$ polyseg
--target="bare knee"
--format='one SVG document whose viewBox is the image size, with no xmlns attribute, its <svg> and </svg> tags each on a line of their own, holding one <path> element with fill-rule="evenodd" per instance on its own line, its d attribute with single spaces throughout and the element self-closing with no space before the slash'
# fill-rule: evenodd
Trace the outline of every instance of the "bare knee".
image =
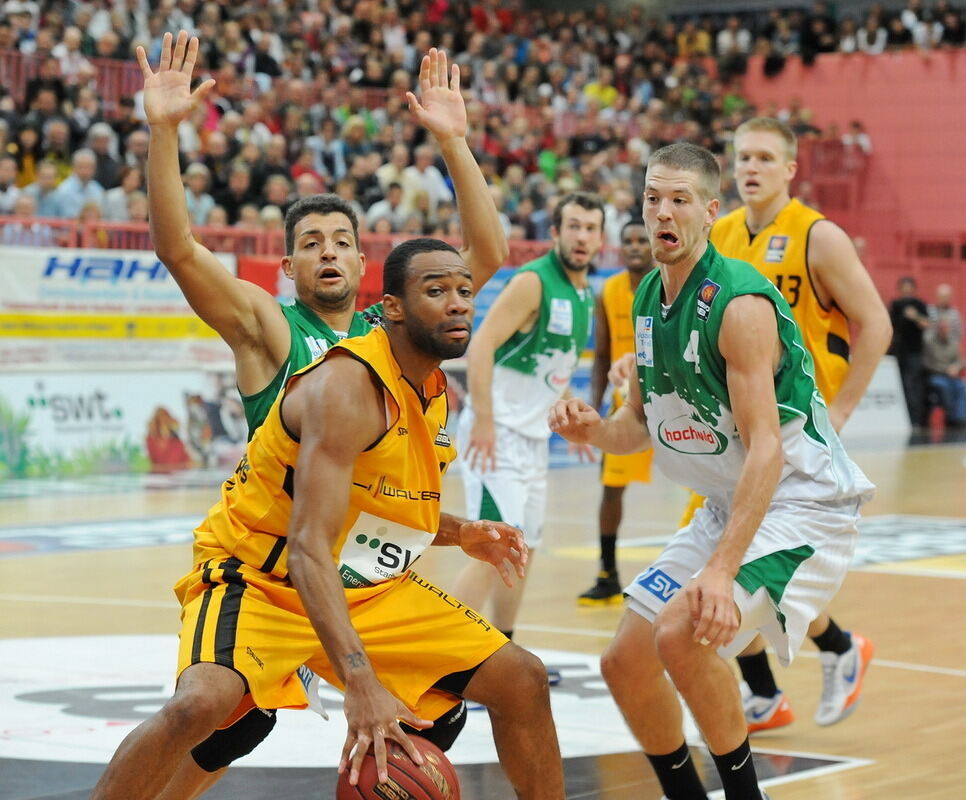
<svg viewBox="0 0 966 800">
<path fill-rule="evenodd" d="M 510 642 L 499 651 L 498 682 L 487 681 L 488 686 L 483 688 L 489 699 L 481 700 L 493 712 L 498 714 L 504 712 L 519 714 L 525 710 L 545 706 L 549 707 L 549 687 L 546 667 L 540 659 L 528 651 Z"/>
<path fill-rule="evenodd" d="M 225 676 L 215 672 L 216 681 L 181 680 L 174 695 L 159 712 L 162 723 L 169 727 L 177 738 L 188 740 L 201 741 L 217 728 L 232 712 L 242 698 L 244 690 L 241 680 L 232 672 Z"/>
<path fill-rule="evenodd" d="M 692 630 L 689 620 L 678 615 L 661 612 L 654 622 L 654 644 L 661 661 L 673 675 L 675 668 L 693 647 Z"/>
<path fill-rule="evenodd" d="M 623 686 L 628 685 L 638 688 L 659 676 L 663 672 L 663 668 L 652 655 L 653 649 L 649 641 L 641 641 L 628 636 L 618 636 L 610 644 L 601 656 L 601 674 L 612 693 L 619 693 Z"/>
</svg>

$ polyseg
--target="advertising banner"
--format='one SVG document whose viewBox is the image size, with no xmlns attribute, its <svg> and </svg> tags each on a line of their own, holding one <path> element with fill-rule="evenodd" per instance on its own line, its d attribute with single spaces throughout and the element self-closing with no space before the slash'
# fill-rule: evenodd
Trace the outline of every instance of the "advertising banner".
<svg viewBox="0 0 966 800">
<path fill-rule="evenodd" d="M 197 318 L 165 267 L 151 251 L 63 249 L 0 247 L 0 367 L 44 365 L 62 369 L 124 364 L 134 367 L 153 365 L 231 365 L 231 353 L 217 335 Z M 235 273 L 235 258 L 231 255 L 217 255 L 229 271 Z"/>
<path fill-rule="evenodd" d="M 232 373 L 146 370 L 118 372 L 55 372 L 43 374 L 5 374 L 0 382 L 0 478 L 144 472 L 167 472 L 190 468 L 234 465 L 243 452 L 247 437 L 247 426 Z"/>
</svg>

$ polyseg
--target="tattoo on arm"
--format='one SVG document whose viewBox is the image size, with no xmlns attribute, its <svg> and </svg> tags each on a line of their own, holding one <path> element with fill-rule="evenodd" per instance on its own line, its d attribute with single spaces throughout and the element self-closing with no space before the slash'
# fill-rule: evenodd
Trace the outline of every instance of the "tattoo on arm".
<svg viewBox="0 0 966 800">
<path fill-rule="evenodd" d="M 348 666 L 353 669 L 364 667 L 366 662 L 364 654 L 361 652 L 354 652 L 347 655 Z"/>
</svg>

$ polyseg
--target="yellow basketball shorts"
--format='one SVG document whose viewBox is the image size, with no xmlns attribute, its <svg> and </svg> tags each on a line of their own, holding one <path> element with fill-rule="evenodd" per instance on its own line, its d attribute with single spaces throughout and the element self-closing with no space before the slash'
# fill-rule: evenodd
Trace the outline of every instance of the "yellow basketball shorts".
<svg viewBox="0 0 966 800">
<path fill-rule="evenodd" d="M 683 512 L 680 520 L 678 524 L 679 529 L 686 527 L 690 524 L 696 511 L 704 505 L 705 497 L 689 490 L 689 501 Z"/>
<path fill-rule="evenodd" d="M 633 482 L 651 483 L 651 470 L 653 458 L 653 448 L 641 452 L 619 455 L 604 452 L 601 467 L 601 483 L 607 487 L 625 487 Z"/>
<path fill-rule="evenodd" d="M 225 725 L 255 705 L 262 708 L 305 708 L 307 698 L 295 670 L 304 663 L 329 683 L 344 690 L 307 617 L 296 589 L 288 582 L 262 572 L 229 556 L 223 549 L 196 546 L 196 553 L 204 556 L 198 567 L 179 581 L 174 590 L 182 604 L 178 674 L 194 663 L 217 663 L 233 669 L 245 679 L 249 694 Z M 379 585 L 345 591 L 351 622 L 360 636 L 371 664 L 383 686 L 423 719 L 436 719 L 460 700 L 458 696 L 432 687 L 444 676 L 474 668 L 508 642 L 507 638 L 476 612 L 411 571 Z"/>
</svg>

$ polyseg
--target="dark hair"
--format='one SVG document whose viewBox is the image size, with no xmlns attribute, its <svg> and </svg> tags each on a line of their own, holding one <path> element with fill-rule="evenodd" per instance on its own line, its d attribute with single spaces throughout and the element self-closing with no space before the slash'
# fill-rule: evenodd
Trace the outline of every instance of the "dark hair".
<svg viewBox="0 0 966 800">
<path fill-rule="evenodd" d="M 350 205 L 338 195 L 332 194 L 319 194 L 308 196 L 297 201 L 287 211 L 284 222 L 286 255 L 293 255 L 295 239 L 294 229 L 300 220 L 310 214 L 326 215 L 340 213 L 346 216 L 350 221 L 358 250 L 359 247 L 358 218 Z"/>
<path fill-rule="evenodd" d="M 383 293 L 397 297 L 403 297 L 407 270 L 414 256 L 420 253 L 427 252 L 447 251 L 458 255 L 459 251 L 448 243 L 439 239 L 424 237 L 419 237 L 405 241 L 393 248 L 386 258 L 383 268 Z"/>
<path fill-rule="evenodd" d="M 552 217 L 552 225 L 559 231 L 562 221 L 562 215 L 564 206 L 571 204 L 575 204 L 587 210 L 600 210 L 602 217 L 602 225 L 605 214 L 604 207 L 604 203 L 601 197 L 594 193 L 582 191 L 575 191 L 567 194 L 559 199 L 554 209 Z"/>
<path fill-rule="evenodd" d="M 705 199 L 710 200 L 717 197 L 720 191 L 720 166 L 712 153 L 707 149 L 688 142 L 676 142 L 659 149 L 650 156 L 647 166 L 648 172 L 652 166 L 661 165 L 677 170 L 693 172 L 699 176 L 701 185 L 705 191 Z"/>
<path fill-rule="evenodd" d="M 642 226 L 646 227 L 646 224 L 642 216 L 632 216 L 629 220 L 622 225 L 620 232 L 620 238 L 623 239 L 623 235 L 626 229 L 633 226 Z"/>
</svg>

